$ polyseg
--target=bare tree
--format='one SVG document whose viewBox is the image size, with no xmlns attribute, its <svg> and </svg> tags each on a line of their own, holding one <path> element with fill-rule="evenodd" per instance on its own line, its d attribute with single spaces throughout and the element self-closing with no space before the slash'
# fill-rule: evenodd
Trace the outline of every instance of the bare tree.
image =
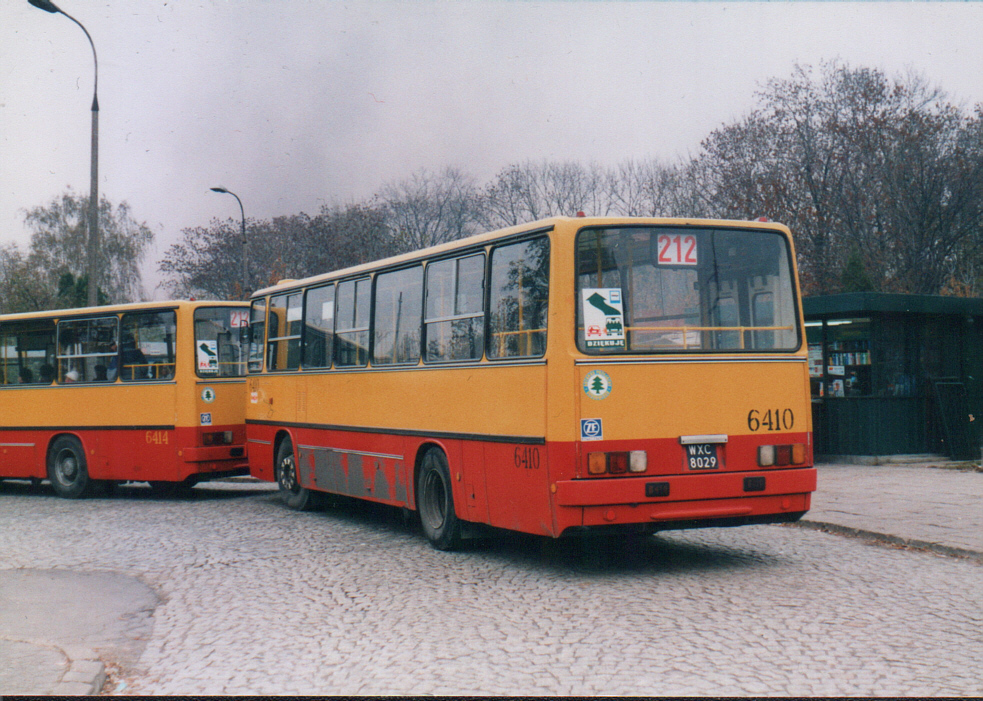
<svg viewBox="0 0 983 701">
<path fill-rule="evenodd" d="M 385 214 L 381 208 L 360 204 L 326 206 L 313 218 L 303 213 L 266 220 L 247 220 L 246 225 L 250 260 L 248 290 L 258 289 L 277 283 L 280 279 L 307 277 L 390 255 L 396 252 L 396 244 L 386 224 Z M 245 295 L 240 275 L 242 250 L 240 222 L 230 219 L 225 221 L 213 220 L 210 226 L 184 229 L 182 241 L 171 246 L 159 264 L 159 270 L 167 276 L 166 286 L 174 294 L 201 298 L 242 299 Z"/>
<path fill-rule="evenodd" d="M 697 191 L 688 187 L 685 169 L 677 165 L 664 164 L 656 160 L 638 161 L 631 159 L 618 165 L 616 169 L 609 173 L 609 205 L 611 212 L 626 216 L 699 216 L 697 209 L 690 200 L 691 194 Z"/>
<path fill-rule="evenodd" d="M 214 218 L 208 227 L 195 227 L 182 230 L 182 241 L 171 245 L 158 265 L 158 270 L 166 276 L 163 285 L 174 296 L 230 300 L 244 298 L 243 280 L 237 279 L 237 271 L 241 270 L 241 259 L 242 251 L 240 222 L 229 219 L 222 222 Z M 248 220 L 245 227 L 250 231 L 250 224 Z"/>
<path fill-rule="evenodd" d="M 809 293 L 837 292 L 850 254 L 857 251 L 866 272 L 879 290 L 937 294 L 952 273 L 954 255 L 979 228 L 983 178 L 976 118 L 970 118 L 945 100 L 945 95 L 914 74 L 892 81 L 877 70 L 851 68 L 835 63 L 824 64 L 817 80 L 809 67 L 798 66 L 790 79 L 770 81 L 759 95 L 761 106 L 740 122 L 717 130 L 705 140 L 699 162 L 711 206 L 723 217 L 752 218 L 762 214 L 789 224 L 797 235 L 802 283 Z"/>
<path fill-rule="evenodd" d="M 377 196 L 385 211 L 388 225 L 401 249 L 407 251 L 428 247 L 477 233 L 477 192 L 473 178 L 459 169 L 448 167 L 436 174 L 422 169 L 406 180 L 389 183 L 383 186 Z"/>
<path fill-rule="evenodd" d="M 484 188 L 481 200 L 481 220 L 487 228 L 508 227 L 553 216 L 574 216 L 580 211 L 597 216 L 613 213 L 611 176 L 600 166 L 593 163 L 586 167 L 574 162 L 557 162 L 545 161 L 540 163 L 512 164 L 498 173 L 493 181 Z"/>
</svg>

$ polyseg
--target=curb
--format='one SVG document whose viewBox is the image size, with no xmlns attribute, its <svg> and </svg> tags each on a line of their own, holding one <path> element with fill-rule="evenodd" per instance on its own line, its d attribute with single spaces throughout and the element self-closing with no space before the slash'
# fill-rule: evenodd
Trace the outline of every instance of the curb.
<svg viewBox="0 0 983 701">
<path fill-rule="evenodd" d="M 106 680 L 105 666 L 95 653 L 87 648 L 75 647 L 63 648 L 72 665 L 52 691 L 52 695 L 70 696 L 91 695 L 96 695 L 100 693 Z"/>
<path fill-rule="evenodd" d="M 879 543 L 885 543 L 906 548 L 928 551 L 944 556 L 962 559 L 969 559 L 983 564 L 983 553 L 973 550 L 940 544 L 916 539 L 912 539 L 825 522 L 806 520 L 804 519 L 788 525 L 852 537 Z"/>
<path fill-rule="evenodd" d="M 69 646 L 63 647 L 47 642 L 34 639 L 30 640 L 3 637 L 2 641 L 30 649 L 40 649 L 53 652 L 64 658 L 68 668 L 56 682 L 47 681 L 50 687 L 32 688 L 27 695 L 70 696 L 89 696 L 98 695 L 102 690 L 106 680 L 106 671 L 104 665 L 95 652 L 88 648 L 79 646 Z M 28 669 L 29 665 L 17 664 L 14 669 L 14 676 L 26 680 L 35 679 L 36 669 Z M 1 695 L 10 695 L 8 691 L 0 690 Z M 25 681 L 27 685 L 24 690 L 31 686 L 31 682 Z M 15 691 L 12 695 L 22 695 Z M 14 680 L 13 685 L 20 684 Z"/>
</svg>

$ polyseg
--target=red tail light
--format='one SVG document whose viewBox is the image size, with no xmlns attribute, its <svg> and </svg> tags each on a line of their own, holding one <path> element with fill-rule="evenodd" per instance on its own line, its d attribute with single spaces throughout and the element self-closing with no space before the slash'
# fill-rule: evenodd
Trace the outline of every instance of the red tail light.
<svg viewBox="0 0 983 701">
<path fill-rule="evenodd" d="M 228 445 L 233 443 L 234 436 L 232 431 L 221 431 L 217 432 L 210 432 L 202 433 L 201 437 L 202 441 L 202 445 L 206 446 L 217 445 Z"/>
<path fill-rule="evenodd" d="M 805 444 L 798 443 L 789 445 L 763 445 L 758 447 L 758 465 L 762 467 L 800 465 L 805 463 L 805 457 L 806 453 Z"/>
<path fill-rule="evenodd" d="M 636 473 L 644 473 L 647 469 L 647 452 L 639 450 L 627 452 L 593 452 L 588 454 L 588 473 L 592 475 Z"/>
<path fill-rule="evenodd" d="M 612 474 L 625 474 L 628 470 L 629 454 L 626 452 L 613 452 L 608 454 L 608 472 Z"/>
</svg>

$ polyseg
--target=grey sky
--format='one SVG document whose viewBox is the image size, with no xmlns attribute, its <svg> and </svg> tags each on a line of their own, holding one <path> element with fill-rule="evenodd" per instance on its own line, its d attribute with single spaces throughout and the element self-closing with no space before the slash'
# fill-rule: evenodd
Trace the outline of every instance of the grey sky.
<svg viewBox="0 0 983 701">
<path fill-rule="evenodd" d="M 673 160 L 694 152 L 708 132 L 752 109 L 755 90 L 768 78 L 790 76 L 794 64 L 836 59 L 897 74 L 911 67 L 967 105 L 983 100 L 983 3 L 633 2 L 318 2 L 303 0 L 55 0 L 60 7 L 86 25 L 99 54 L 100 191 L 113 202 L 128 201 L 134 217 L 152 226 L 158 240 L 144 268 L 147 293 L 158 296 L 156 262 L 185 228 L 240 215 L 234 198 L 209 192 L 211 186 L 224 186 L 241 196 L 248 218 L 317 212 L 322 204 L 368 198 L 385 182 L 405 178 L 420 169 L 457 165 L 484 181 L 511 162 L 550 159 L 615 164 L 629 158 Z M 46 203 L 69 187 L 88 195 L 92 55 L 82 31 L 67 18 L 37 10 L 25 0 L 4 0 L 0 14 L 0 243 L 29 241 L 22 210 Z"/>
</svg>

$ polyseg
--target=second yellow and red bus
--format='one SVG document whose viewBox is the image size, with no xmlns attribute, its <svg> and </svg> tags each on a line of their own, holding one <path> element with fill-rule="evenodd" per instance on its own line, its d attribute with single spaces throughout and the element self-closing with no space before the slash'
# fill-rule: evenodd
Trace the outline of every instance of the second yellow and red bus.
<svg viewBox="0 0 983 701">
<path fill-rule="evenodd" d="M 248 474 L 244 421 L 245 391 L 245 343 L 249 308 L 245 303 L 176 301 L 109 306 L 0 316 L 0 478 L 49 480 L 58 495 L 69 498 L 84 496 L 99 482 L 147 481 L 160 491 L 170 491 L 219 476 Z"/>
</svg>

